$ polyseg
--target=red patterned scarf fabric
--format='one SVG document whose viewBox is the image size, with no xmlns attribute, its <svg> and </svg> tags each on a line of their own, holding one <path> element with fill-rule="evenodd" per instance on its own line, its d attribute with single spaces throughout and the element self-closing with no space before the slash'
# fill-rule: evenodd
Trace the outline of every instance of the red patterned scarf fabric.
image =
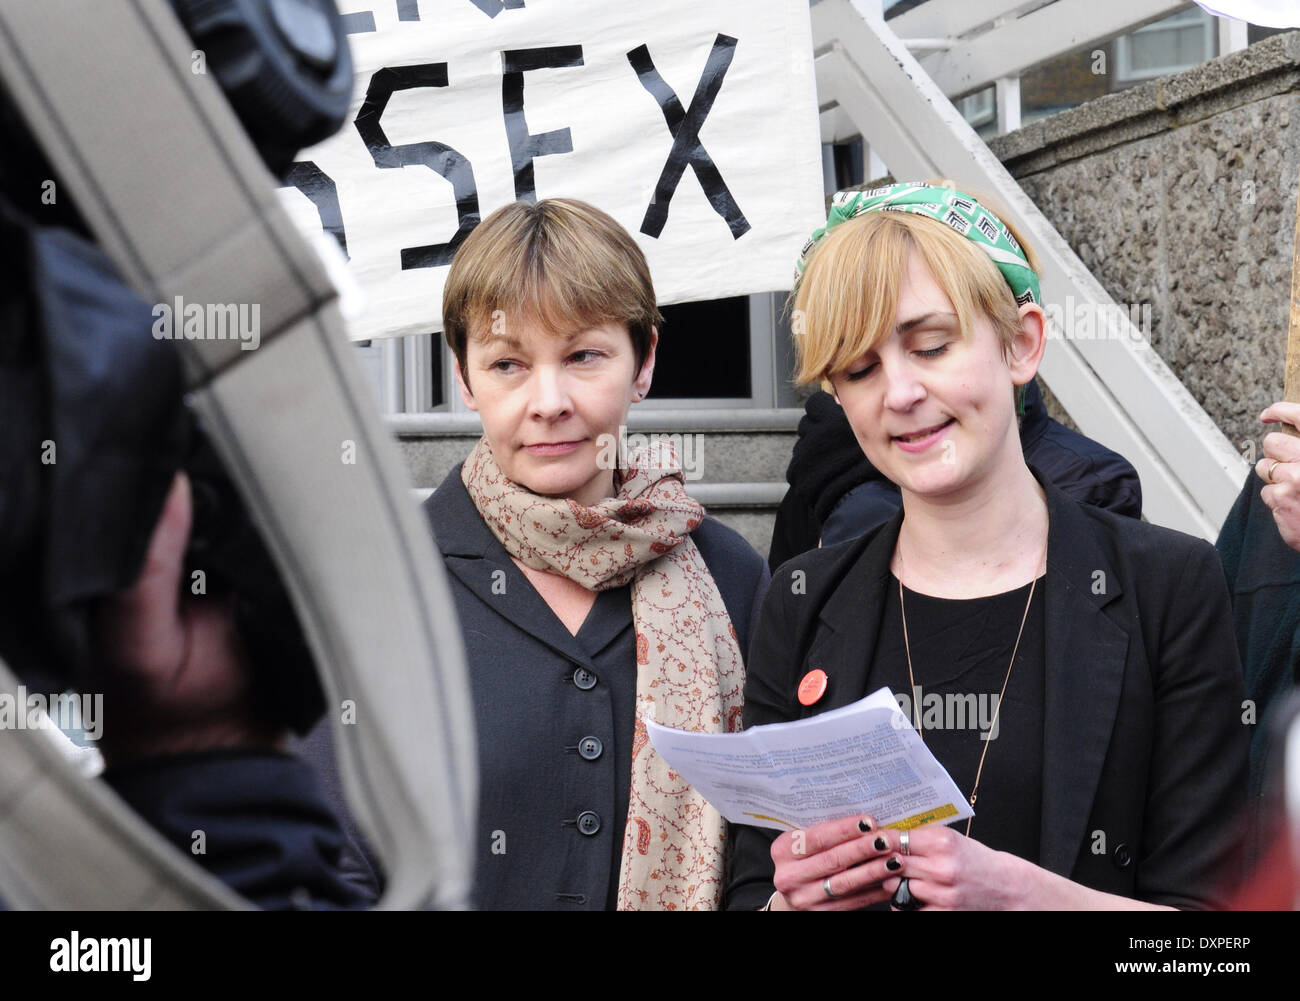
<svg viewBox="0 0 1300 1001">
<path fill-rule="evenodd" d="M 630 584 L 637 657 L 637 699 L 630 797 L 618 889 L 619 910 L 717 909 L 722 900 L 725 824 L 720 815 L 652 750 L 642 716 L 667 726 L 703 732 L 728 732 L 740 729 L 744 674 L 740 644 L 717 586 L 690 534 L 704 518 L 704 507 L 688 496 L 672 444 L 662 440 L 628 455 L 628 468 L 616 474 L 617 494 L 594 505 L 534 494 L 505 478 L 484 438 L 480 440 L 462 468 L 462 479 L 481 516 L 509 554 L 530 567 L 561 575 L 596 592 Z"/>
</svg>

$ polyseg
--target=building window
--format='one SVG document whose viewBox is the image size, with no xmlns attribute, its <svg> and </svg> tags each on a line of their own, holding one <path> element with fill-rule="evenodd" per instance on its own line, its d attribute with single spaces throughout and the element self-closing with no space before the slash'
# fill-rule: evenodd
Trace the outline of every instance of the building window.
<svg viewBox="0 0 1300 1001">
<path fill-rule="evenodd" d="M 954 105 L 965 120 L 983 139 L 995 135 L 997 126 L 996 117 L 995 88 L 991 86 L 955 100 Z"/>
<path fill-rule="evenodd" d="M 1198 7 L 1192 7 L 1115 39 L 1116 80 L 1120 85 L 1154 78 L 1181 71 L 1200 64 L 1214 57 L 1217 49 L 1217 26 L 1214 17 Z"/>
<path fill-rule="evenodd" d="M 749 298 L 741 297 L 661 306 L 664 321 L 659 342 L 653 383 L 648 399 L 653 402 L 668 399 L 749 399 L 752 394 L 750 321 Z"/>
</svg>

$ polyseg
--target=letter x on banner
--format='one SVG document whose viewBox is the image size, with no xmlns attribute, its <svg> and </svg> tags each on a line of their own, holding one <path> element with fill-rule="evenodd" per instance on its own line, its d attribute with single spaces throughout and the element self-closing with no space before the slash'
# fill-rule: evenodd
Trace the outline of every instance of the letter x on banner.
<svg viewBox="0 0 1300 1001">
<path fill-rule="evenodd" d="M 454 252 L 481 219 L 511 200 L 568 196 L 590 202 L 612 215 L 634 235 L 647 255 L 661 304 L 789 289 L 796 257 L 811 231 L 825 220 L 820 143 L 808 0 L 661 0 L 652 4 L 586 0 L 339 0 L 358 73 L 350 122 L 331 139 L 300 154 L 282 192 L 294 217 L 304 228 L 333 236 L 367 301 L 351 323 L 358 340 L 441 330 L 441 288 Z"/>
</svg>

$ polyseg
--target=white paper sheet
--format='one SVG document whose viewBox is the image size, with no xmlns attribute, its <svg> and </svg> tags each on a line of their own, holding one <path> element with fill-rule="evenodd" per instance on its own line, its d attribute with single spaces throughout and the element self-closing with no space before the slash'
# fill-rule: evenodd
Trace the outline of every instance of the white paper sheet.
<svg viewBox="0 0 1300 1001">
<path fill-rule="evenodd" d="M 856 703 L 805 720 L 755 727 L 738 734 L 707 734 L 673 729 L 646 720 L 653 748 L 731 822 L 783 830 L 806 828 L 820 822 L 868 813 L 883 826 L 906 829 L 933 822 L 950 823 L 975 815 L 958 788 L 912 727 L 888 688 L 883 688 Z"/>
</svg>

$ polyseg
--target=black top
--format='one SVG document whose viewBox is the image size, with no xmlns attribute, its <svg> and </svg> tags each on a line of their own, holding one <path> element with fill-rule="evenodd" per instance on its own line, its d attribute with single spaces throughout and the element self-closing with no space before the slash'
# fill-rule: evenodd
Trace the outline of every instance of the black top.
<svg viewBox="0 0 1300 1001">
<path fill-rule="evenodd" d="M 1031 587 L 974 599 L 943 599 L 904 589 L 914 679 L 919 695 L 911 697 L 897 578 L 890 574 L 886 588 L 884 613 L 864 695 L 887 685 L 914 724 L 940 763 L 946 768 L 964 798 L 969 799 L 988 734 L 988 745 L 970 836 L 995 850 L 1010 852 L 1037 864 L 1039 855 L 1043 738 L 1044 584 L 1039 578 L 999 712 L 999 698 Z M 965 833 L 966 822 L 954 822 L 953 829 Z"/>
</svg>

